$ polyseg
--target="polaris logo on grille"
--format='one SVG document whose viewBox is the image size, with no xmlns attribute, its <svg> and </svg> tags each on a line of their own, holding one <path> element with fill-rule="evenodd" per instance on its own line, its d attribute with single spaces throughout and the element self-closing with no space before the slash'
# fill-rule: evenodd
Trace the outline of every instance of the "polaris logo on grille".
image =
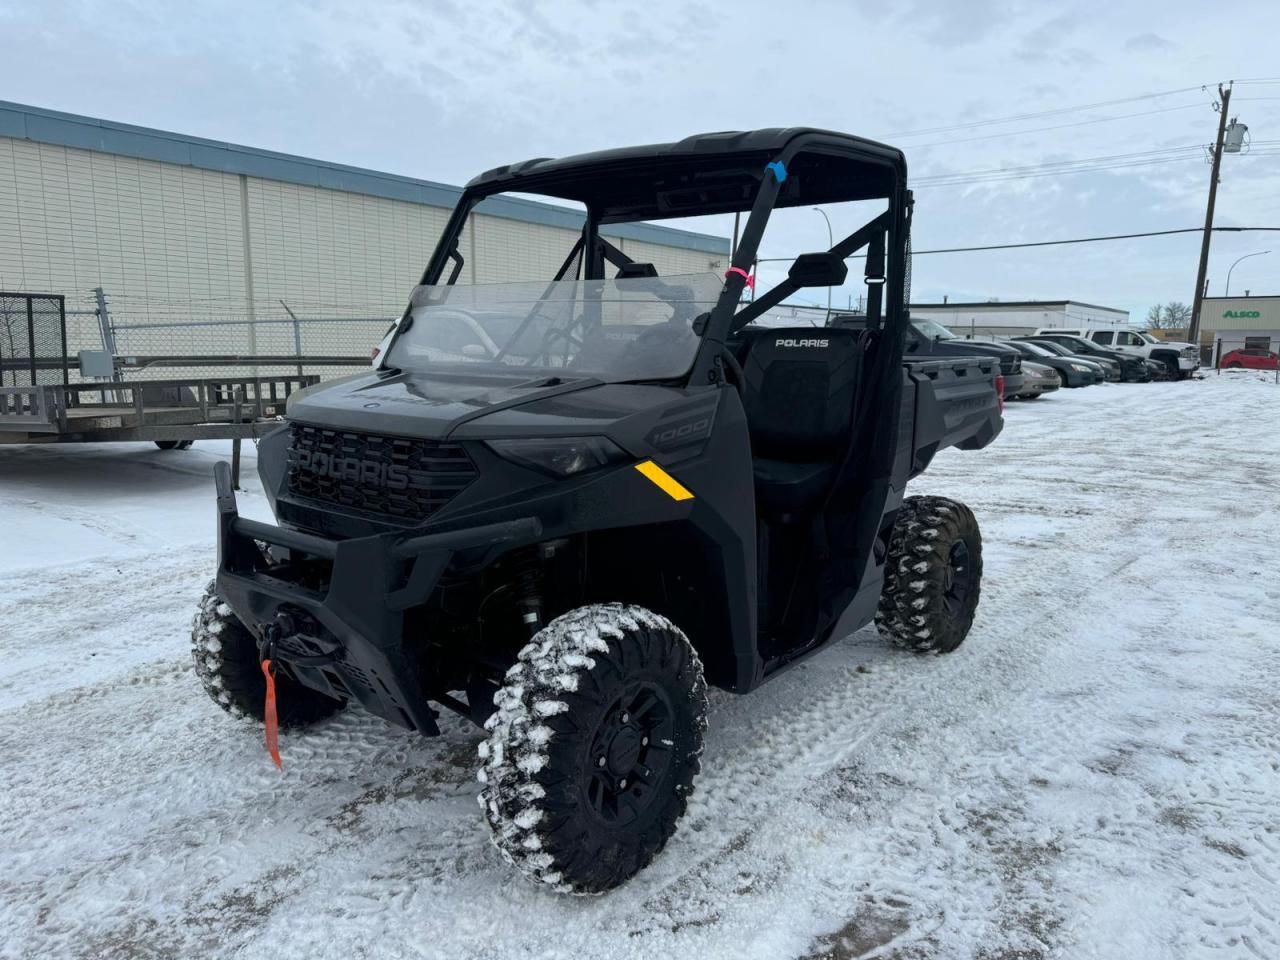
<svg viewBox="0 0 1280 960">
<path fill-rule="evenodd" d="M 813 347 L 824 348 L 829 346 L 829 339 L 791 339 L 783 338 L 775 340 L 775 346 L 779 347 L 798 348 Z"/>
<path fill-rule="evenodd" d="M 304 450 L 297 452 L 295 462 L 299 468 L 321 476 L 395 490 L 408 489 L 413 475 L 408 467 L 402 464 L 389 464 L 373 461 L 366 461 L 353 457 L 339 457 L 320 452 Z"/>
</svg>

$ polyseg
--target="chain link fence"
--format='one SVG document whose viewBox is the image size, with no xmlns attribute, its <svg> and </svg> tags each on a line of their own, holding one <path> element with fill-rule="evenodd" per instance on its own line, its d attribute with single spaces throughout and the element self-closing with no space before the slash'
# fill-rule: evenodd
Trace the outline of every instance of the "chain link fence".
<svg viewBox="0 0 1280 960">
<path fill-rule="evenodd" d="M 109 321 L 103 325 L 96 296 L 78 296 L 67 309 L 68 352 L 72 358 L 72 383 L 81 380 L 75 358 L 79 350 L 109 351 L 114 354 L 117 378 L 125 381 L 226 376 L 265 376 L 315 374 L 328 379 L 366 370 L 370 355 L 403 309 L 403 304 L 354 304 L 269 300 L 246 303 L 243 299 L 169 300 L 106 294 L 102 297 Z"/>
<path fill-rule="evenodd" d="M 16 387 L 66 383 L 68 378 L 67 341 L 64 297 L 57 295 L 0 292 L 0 386 Z"/>
</svg>

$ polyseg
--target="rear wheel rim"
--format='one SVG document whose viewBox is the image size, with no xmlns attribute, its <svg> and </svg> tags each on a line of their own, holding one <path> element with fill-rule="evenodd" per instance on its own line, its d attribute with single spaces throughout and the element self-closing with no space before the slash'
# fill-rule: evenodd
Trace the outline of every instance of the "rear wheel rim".
<svg viewBox="0 0 1280 960">
<path fill-rule="evenodd" d="M 585 792 L 589 808 L 601 820 L 613 828 L 626 826 L 641 818 L 654 808 L 673 766 L 675 712 L 665 690 L 651 682 L 632 682 L 604 714 L 591 739 L 587 761 Z"/>
<path fill-rule="evenodd" d="M 960 538 L 950 548 L 944 573 L 943 586 L 943 606 L 949 616 L 955 617 L 963 610 L 973 592 L 976 577 L 972 554 L 966 540 Z"/>
</svg>

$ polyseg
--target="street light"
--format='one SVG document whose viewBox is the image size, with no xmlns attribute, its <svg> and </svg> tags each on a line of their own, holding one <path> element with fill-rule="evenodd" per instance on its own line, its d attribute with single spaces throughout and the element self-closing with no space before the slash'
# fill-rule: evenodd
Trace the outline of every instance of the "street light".
<svg viewBox="0 0 1280 960">
<path fill-rule="evenodd" d="M 833 233 L 831 223 L 829 218 L 825 211 L 815 206 L 813 210 L 821 214 L 826 222 L 829 236 L 829 249 L 834 247 Z M 828 285 L 828 301 L 826 323 L 830 324 L 832 305 L 832 289 Z"/>
<path fill-rule="evenodd" d="M 1268 254 L 1272 251 L 1268 250 L 1247 254 L 1239 258 L 1233 263 L 1229 269 L 1226 282 L 1226 288 L 1225 295 L 1229 296 L 1231 272 L 1238 263 L 1245 259 L 1256 256 Z"/>
</svg>

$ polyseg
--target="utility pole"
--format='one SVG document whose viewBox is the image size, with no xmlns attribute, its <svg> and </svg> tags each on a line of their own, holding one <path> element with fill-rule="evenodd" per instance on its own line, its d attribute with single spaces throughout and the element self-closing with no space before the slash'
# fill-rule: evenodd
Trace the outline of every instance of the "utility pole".
<svg viewBox="0 0 1280 960">
<path fill-rule="evenodd" d="M 1217 190 L 1227 122 L 1228 107 L 1231 94 L 1231 83 L 1225 89 L 1219 84 L 1220 104 L 1220 115 L 1218 132 L 1211 167 L 1211 176 L 1204 229 L 1191 320 L 1187 340 L 1198 348 L 1201 317 Z"/>
</svg>

